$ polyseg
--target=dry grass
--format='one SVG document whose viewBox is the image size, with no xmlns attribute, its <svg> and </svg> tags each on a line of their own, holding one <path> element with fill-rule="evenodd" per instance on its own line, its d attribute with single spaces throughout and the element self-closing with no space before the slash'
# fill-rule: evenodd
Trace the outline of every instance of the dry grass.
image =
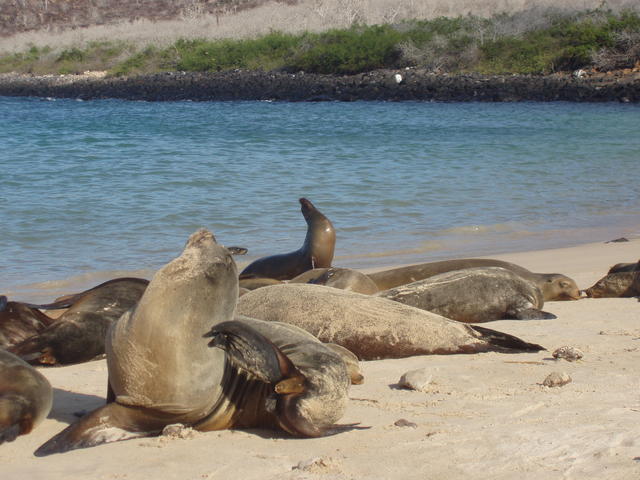
<svg viewBox="0 0 640 480">
<path fill-rule="evenodd" d="M 501 28 L 517 32 L 531 28 L 538 21 L 545 21 L 543 16 L 535 13 L 560 8 L 555 0 L 318 0 L 302 0 L 297 4 L 269 3 L 247 10 L 217 14 L 205 13 L 195 2 L 192 9 L 183 9 L 178 19 L 166 21 L 136 20 L 106 25 L 99 25 L 56 32 L 46 31 L 27 32 L 0 39 L 0 53 L 5 54 L 23 51 L 32 45 L 43 46 L 47 45 L 58 51 L 94 42 L 119 40 L 136 45 L 139 49 L 149 46 L 165 47 L 180 39 L 204 38 L 209 39 L 254 37 L 275 30 L 292 33 L 304 31 L 318 32 L 333 28 L 347 27 L 355 22 L 367 24 L 391 23 L 407 19 L 430 19 L 442 16 L 452 17 L 469 14 L 488 17 L 501 13 L 514 13 L 528 10 L 533 14 L 518 17 L 519 24 L 504 24 Z M 596 8 L 602 5 L 601 0 L 565 0 L 561 6 L 562 10 L 580 10 Z M 637 0 L 610 0 L 606 5 L 614 11 L 629 8 L 640 9 Z M 480 31 L 480 35 L 493 35 L 511 32 L 488 32 Z"/>
</svg>

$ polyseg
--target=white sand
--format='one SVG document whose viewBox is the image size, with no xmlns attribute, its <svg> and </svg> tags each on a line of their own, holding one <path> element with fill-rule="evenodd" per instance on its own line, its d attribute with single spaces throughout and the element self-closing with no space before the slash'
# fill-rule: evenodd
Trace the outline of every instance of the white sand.
<svg viewBox="0 0 640 480">
<path fill-rule="evenodd" d="M 32 451 L 75 419 L 71 412 L 94 409 L 104 402 L 107 374 L 105 360 L 61 368 L 41 369 L 55 388 L 54 406 L 49 418 L 30 434 L 0 447 L 0 479 L 13 479 L 261 479 L 519 479 L 599 478 L 616 479 L 640 479 L 640 304 L 636 298 L 619 299 L 587 299 L 571 302 L 550 302 L 544 307 L 558 316 L 556 320 L 491 322 L 483 326 L 507 332 L 547 347 L 547 352 L 508 355 L 495 353 L 443 356 L 421 356 L 404 359 L 362 362 L 366 384 L 352 387 L 349 408 L 340 423 L 359 423 L 360 428 L 317 439 L 295 439 L 270 431 L 232 431 L 197 433 L 186 439 L 148 438 L 130 440 L 43 458 L 35 458 Z M 592 285 L 614 263 L 636 261 L 640 256 L 640 239 L 628 243 L 592 244 L 568 248 L 494 256 L 540 272 L 559 272 L 574 277 L 581 289 Z M 433 378 L 425 393 L 398 389 L 396 383 L 405 371 L 427 367 Z M 566 344 L 583 350 L 585 359 L 572 363 L 551 358 L 551 351 Z M 568 373 L 574 381 L 562 387 L 548 388 L 540 384 L 553 371 Z M 394 426 L 402 418 L 416 426 Z"/>
</svg>

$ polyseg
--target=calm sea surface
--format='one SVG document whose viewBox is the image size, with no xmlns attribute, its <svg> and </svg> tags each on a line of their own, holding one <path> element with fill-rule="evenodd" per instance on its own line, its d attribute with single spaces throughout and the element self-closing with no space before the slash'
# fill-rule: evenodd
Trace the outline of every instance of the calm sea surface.
<svg viewBox="0 0 640 480">
<path fill-rule="evenodd" d="M 292 251 L 301 246 L 307 227 L 299 210 L 298 197 L 308 197 L 334 224 L 338 235 L 334 265 L 356 268 L 563 246 L 640 235 L 640 105 L 545 103 L 486 104 L 466 103 L 270 103 L 266 102 L 176 103 L 53 100 L 0 98 L 0 208 L 0 292 L 21 300 L 46 301 L 55 293 L 88 287 L 122 274 L 147 276 L 180 252 L 189 234 L 201 226 L 212 230 L 221 244 L 249 247 L 249 256 L 239 259 L 241 265 L 259 256 Z"/>
</svg>

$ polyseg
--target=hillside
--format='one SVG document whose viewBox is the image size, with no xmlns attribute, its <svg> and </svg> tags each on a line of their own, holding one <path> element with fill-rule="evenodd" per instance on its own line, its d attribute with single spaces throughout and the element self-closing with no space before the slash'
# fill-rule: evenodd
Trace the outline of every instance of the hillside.
<svg viewBox="0 0 640 480">
<path fill-rule="evenodd" d="M 0 36 L 6 37 L 23 32 L 42 30 L 53 32 L 62 30 L 84 28 L 92 26 L 114 24 L 125 21 L 129 22 L 143 19 L 152 21 L 184 19 L 207 14 L 218 15 L 233 13 L 265 3 L 265 0 L 1 0 L 0 5 Z M 297 0 L 287 0 L 291 3 Z"/>
</svg>

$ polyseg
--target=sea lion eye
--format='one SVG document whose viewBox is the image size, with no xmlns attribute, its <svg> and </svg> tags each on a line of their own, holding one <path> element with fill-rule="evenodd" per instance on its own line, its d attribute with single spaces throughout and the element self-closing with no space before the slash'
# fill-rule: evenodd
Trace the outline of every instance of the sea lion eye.
<svg viewBox="0 0 640 480">
<path fill-rule="evenodd" d="M 559 283 L 562 288 L 568 288 L 569 286 L 568 282 L 564 281 L 563 281 Z"/>
</svg>

